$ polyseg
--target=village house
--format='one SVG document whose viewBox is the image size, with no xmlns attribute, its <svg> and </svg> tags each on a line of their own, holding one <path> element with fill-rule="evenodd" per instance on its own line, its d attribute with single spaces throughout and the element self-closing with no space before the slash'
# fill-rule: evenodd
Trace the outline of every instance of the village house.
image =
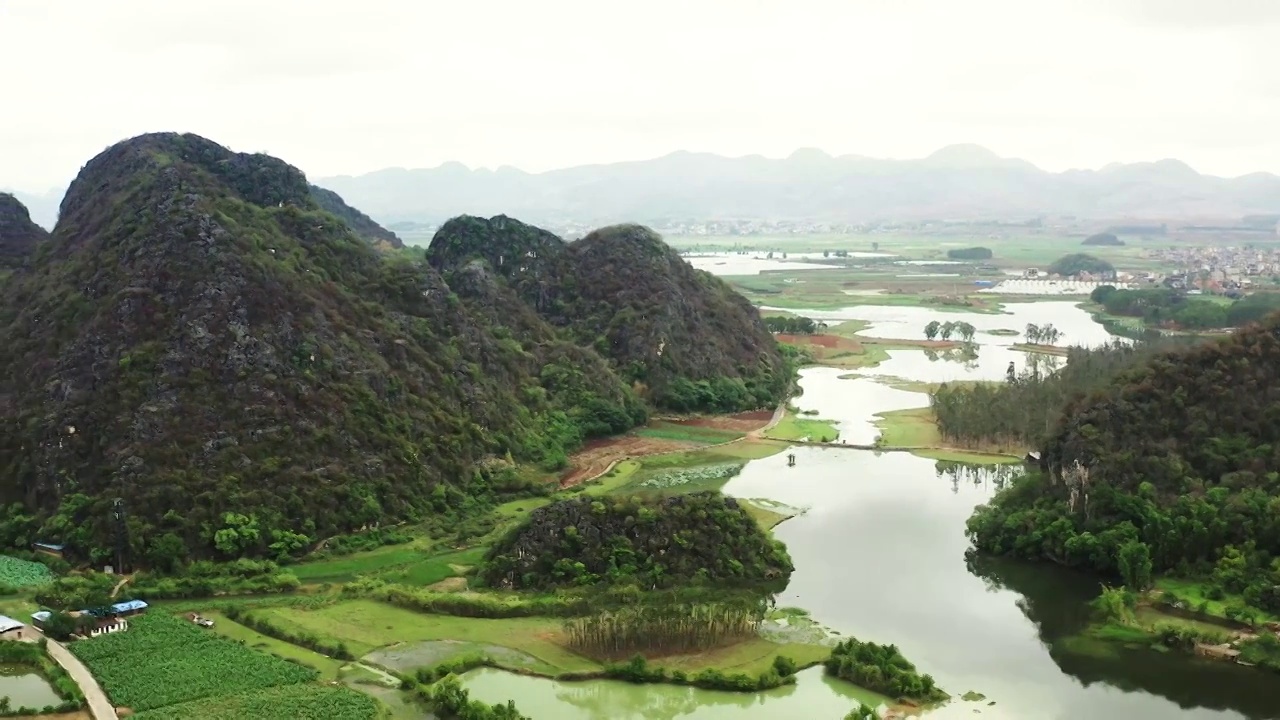
<svg viewBox="0 0 1280 720">
<path fill-rule="evenodd" d="M 64 545 L 56 544 L 40 542 L 37 542 L 33 544 L 33 551 L 61 558 L 63 556 Z"/>
<path fill-rule="evenodd" d="M 22 641 L 27 639 L 25 624 L 7 616 L 0 615 L 0 641 Z"/>
<path fill-rule="evenodd" d="M 106 608 L 75 611 L 68 613 L 78 620 L 82 618 L 92 618 L 84 628 L 90 637 L 117 632 L 122 632 L 128 630 L 128 618 L 145 612 L 148 606 L 146 602 L 139 600 L 131 600 L 118 603 Z M 33 625 L 42 630 L 45 622 L 51 617 L 52 612 L 43 610 L 32 614 Z"/>
</svg>

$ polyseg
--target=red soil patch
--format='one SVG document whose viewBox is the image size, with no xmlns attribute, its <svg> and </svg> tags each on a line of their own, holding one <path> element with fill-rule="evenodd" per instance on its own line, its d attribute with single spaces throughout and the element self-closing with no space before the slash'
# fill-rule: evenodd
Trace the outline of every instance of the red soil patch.
<svg viewBox="0 0 1280 720">
<path fill-rule="evenodd" d="M 747 433 L 763 428 L 772 418 L 773 412 L 769 410 L 762 410 L 740 413 L 735 415 L 691 418 L 672 421 L 672 424 L 732 431 L 736 432 Z"/>
<path fill-rule="evenodd" d="M 863 349 L 861 343 L 856 340 L 840 336 L 824 334 L 802 335 L 779 334 L 775 336 L 779 342 L 797 345 L 813 345 L 829 349 L 839 349 L 854 352 L 859 352 Z"/>
<path fill-rule="evenodd" d="M 583 449 L 573 455 L 570 459 L 570 468 L 560 476 L 560 486 L 564 488 L 579 484 L 605 471 L 611 463 L 633 457 L 683 450 L 701 447 L 701 444 L 673 440 L 626 435 L 619 437 L 599 439 L 588 442 Z"/>
</svg>

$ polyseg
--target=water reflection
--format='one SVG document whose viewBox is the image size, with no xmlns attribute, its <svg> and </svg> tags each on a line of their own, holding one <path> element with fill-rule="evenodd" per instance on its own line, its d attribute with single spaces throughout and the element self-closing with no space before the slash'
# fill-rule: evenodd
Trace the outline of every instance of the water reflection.
<svg viewBox="0 0 1280 720">
<path fill-rule="evenodd" d="M 860 702 L 872 699 L 850 685 L 827 678 L 820 667 L 798 672 L 796 684 L 758 693 L 733 693 L 670 685 L 639 685 L 610 680 L 570 682 L 523 676 L 490 669 L 479 669 L 463 675 L 463 683 L 475 698 L 488 703 L 501 702 L 513 697 L 521 712 L 535 720 L 675 720 L 683 718 L 701 720 L 773 720 L 779 717 L 806 716 L 819 720 L 842 718 Z"/>
<path fill-rule="evenodd" d="M 1005 304 L 1003 313 L 990 314 L 967 312 L 953 312 L 929 307 L 886 305 L 859 305 L 833 310 L 789 308 L 788 312 L 832 323 L 849 320 L 865 320 L 871 324 L 858 334 L 870 337 L 893 339 L 924 340 L 924 327 L 933 320 L 969 322 L 978 332 L 974 340 L 985 346 L 1007 346 L 1028 341 L 1025 331 L 1028 325 L 1052 325 L 1062 333 L 1056 344 L 1064 346 L 1095 346 L 1109 342 L 1114 337 L 1074 301 L 1039 301 Z M 995 335 L 990 333 L 1007 331 L 1012 333 Z"/>
<path fill-rule="evenodd" d="M 1192 717 L 1244 717 L 1253 720 L 1273 720 L 1280 716 L 1280 697 L 1273 674 L 1217 661 L 1201 660 L 1139 647 L 1127 647 L 1088 638 L 1082 635 L 1089 622 L 1088 602 L 1099 593 L 1098 579 L 1066 570 L 970 553 L 966 561 L 970 572 L 982 579 L 993 592 L 1008 590 L 1021 596 L 1017 606 L 1036 627 L 1038 637 L 1059 669 L 1079 681 L 1083 687 L 1135 695 L 1151 694 L 1170 700 Z"/>
<path fill-rule="evenodd" d="M 935 463 L 935 475 L 940 478 L 944 477 L 950 481 L 953 493 L 958 493 L 961 482 L 970 484 L 985 491 L 992 492 L 1002 489 L 1008 481 L 1025 471 L 1021 465 L 1013 464 L 991 465 L 978 465 L 966 463 L 940 460 Z"/>
</svg>

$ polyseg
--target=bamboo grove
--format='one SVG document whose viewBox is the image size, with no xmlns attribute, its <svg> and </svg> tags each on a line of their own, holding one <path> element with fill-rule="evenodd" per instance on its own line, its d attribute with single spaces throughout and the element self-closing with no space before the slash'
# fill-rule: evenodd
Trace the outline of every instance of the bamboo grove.
<svg viewBox="0 0 1280 720">
<path fill-rule="evenodd" d="M 616 659 L 640 653 L 684 653 L 708 649 L 755 637 L 765 617 L 769 602 L 763 597 L 752 598 L 744 597 L 727 601 L 692 603 L 679 602 L 643 603 L 606 610 L 584 617 L 566 620 L 564 628 L 570 647 L 591 656 Z"/>
</svg>

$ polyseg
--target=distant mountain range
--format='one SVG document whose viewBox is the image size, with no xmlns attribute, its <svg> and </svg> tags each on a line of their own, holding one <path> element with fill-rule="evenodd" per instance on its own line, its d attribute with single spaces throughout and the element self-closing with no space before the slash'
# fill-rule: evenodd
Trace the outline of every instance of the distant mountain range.
<svg viewBox="0 0 1280 720">
<path fill-rule="evenodd" d="M 833 157 L 817 149 L 800 149 L 783 160 L 754 156 L 731 158 L 705 153 L 677 152 L 652 160 L 576 167 L 534 174 L 509 167 L 473 170 L 454 162 L 431 169 L 387 169 L 363 175 L 324 178 L 317 181 L 382 222 L 438 221 L 462 212 L 481 215 L 505 213 L 539 222 L 576 222 L 600 224 L 624 220 L 656 223 L 663 220 L 780 219 L 863 223 L 888 220 L 1009 219 L 1064 215 L 1104 219 L 1237 219 L 1246 215 L 1280 213 L 1280 177 L 1262 172 L 1231 179 L 1203 175 L 1178 160 L 1109 165 L 1099 170 L 1044 171 L 1024 160 L 1003 158 L 977 145 L 954 145 L 919 160 L 889 160 L 855 156 Z"/>
<path fill-rule="evenodd" d="M 1280 176 L 1261 172 L 1230 179 L 1204 175 L 1178 160 L 1109 165 L 1099 170 L 1043 171 L 1025 160 L 1005 158 L 977 145 L 952 145 L 919 160 L 891 160 L 849 155 L 834 157 L 816 149 L 802 149 L 781 160 L 755 155 L 737 158 L 681 151 L 651 160 L 581 166 L 533 174 L 507 166 L 496 170 L 472 169 L 454 161 L 431 169 L 390 168 L 362 175 L 321 178 L 317 181 L 381 223 L 410 222 L 438 223 L 460 214 L 487 216 L 505 213 L 538 223 L 599 225 L 622 221 L 647 222 L 736 219 L 801 220 L 852 223 L 935 220 L 1013 220 L 1044 216 L 1075 216 L 1082 219 L 1221 220 L 1280 213 Z M 56 211 L 56 194 L 38 196 L 16 193 L 39 223 L 51 228 Z"/>
</svg>

